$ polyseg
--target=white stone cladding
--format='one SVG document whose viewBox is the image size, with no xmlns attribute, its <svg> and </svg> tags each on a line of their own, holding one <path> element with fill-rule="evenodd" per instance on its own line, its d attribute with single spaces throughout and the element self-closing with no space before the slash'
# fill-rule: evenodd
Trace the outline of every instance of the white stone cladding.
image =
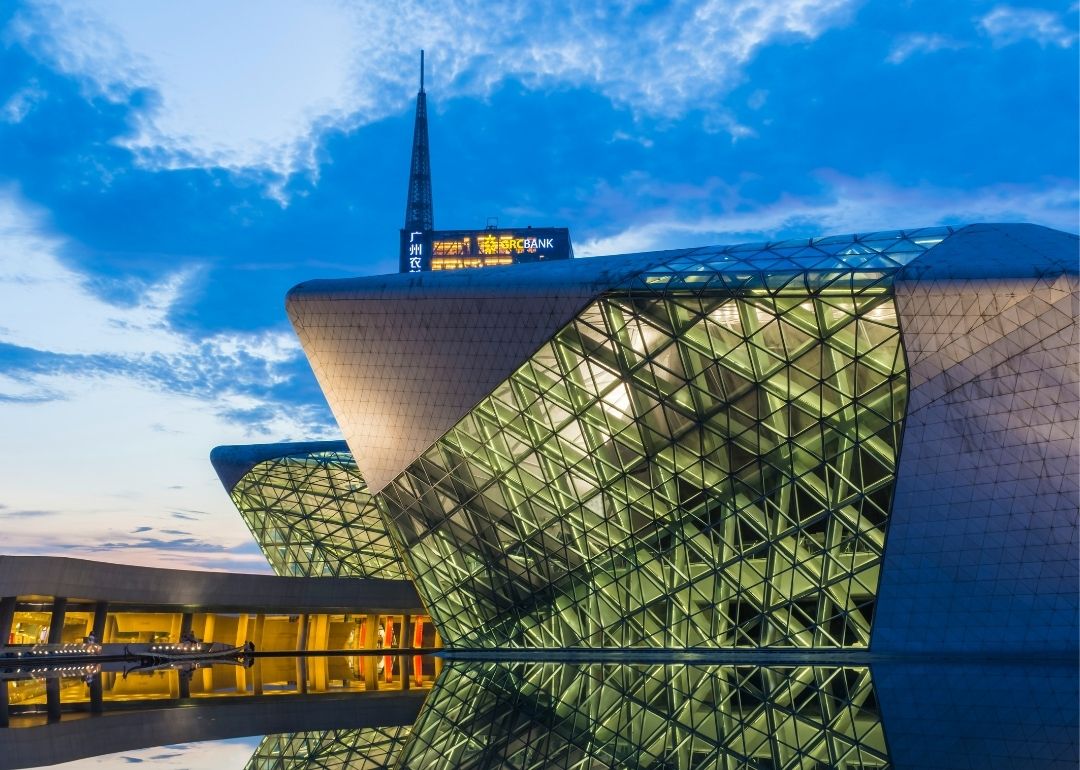
<svg viewBox="0 0 1080 770">
<path fill-rule="evenodd" d="M 381 490 L 581 309 L 595 295 L 623 277 L 675 252 L 656 252 L 640 257 L 634 255 L 595 262 L 589 259 L 433 274 L 434 280 L 407 274 L 341 281 L 313 281 L 294 288 L 286 299 L 288 312 L 316 376 L 372 493 Z"/>
<path fill-rule="evenodd" d="M 1075 642 L 1080 566 L 1078 554 L 1080 375 L 1080 299 L 1075 263 L 1076 237 L 1024 225 L 999 227 L 977 226 L 959 232 L 902 272 L 894 288 L 910 373 L 909 401 L 872 644 L 875 649 L 981 650 L 1066 648 Z"/>
</svg>

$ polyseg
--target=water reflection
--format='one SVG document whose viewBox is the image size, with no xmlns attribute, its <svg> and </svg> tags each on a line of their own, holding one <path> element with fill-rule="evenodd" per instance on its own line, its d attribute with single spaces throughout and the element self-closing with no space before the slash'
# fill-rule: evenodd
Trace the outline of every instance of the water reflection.
<svg viewBox="0 0 1080 770">
<path fill-rule="evenodd" d="M 254 694 L 255 667 L 216 666 L 190 672 L 190 698 L 162 698 L 182 671 L 129 672 L 139 684 L 111 685 L 102 720 L 86 710 L 65 712 L 60 722 L 29 730 L 0 730 L 0 769 L 29 767 L 126 749 L 256 734 L 265 735 L 247 763 L 248 770 L 307 770 L 501 768 L 597 770 L 616 767 L 676 770 L 879 768 L 1071 768 L 1076 766 L 1080 675 L 1072 661 L 1030 665 L 996 662 L 968 663 L 891 660 L 853 666 L 582 662 L 573 663 L 448 660 L 439 674 L 436 659 L 370 658 L 270 658 L 261 660 L 262 698 Z M 87 682 L 78 679 L 60 689 L 77 691 L 63 703 L 78 709 Z M 109 671 L 95 676 L 107 684 Z"/>
<path fill-rule="evenodd" d="M 316 695 L 326 693 L 398 692 L 432 687 L 441 663 L 429 655 L 354 655 L 346 656 L 257 657 L 243 661 L 216 661 L 205 663 L 178 663 L 149 667 L 120 663 L 49 667 L 41 665 L 0 669 L 0 724 L 10 727 L 31 727 L 81 715 L 106 712 L 120 708 L 161 708 L 209 698 L 245 698 L 288 695 Z"/>
<path fill-rule="evenodd" d="M 245 770 L 375 770 L 395 767 L 399 756 L 411 733 L 409 727 L 390 727 L 353 730 L 336 730 L 292 733 L 266 736 L 257 748 L 246 765 Z"/>
<path fill-rule="evenodd" d="M 660 665 L 519 663 L 450 664 L 422 712 L 400 762 L 402 768 L 519 767 L 572 768 L 796 768 L 815 767 L 882 768 L 889 766 L 889 755 L 869 668 Z"/>
</svg>

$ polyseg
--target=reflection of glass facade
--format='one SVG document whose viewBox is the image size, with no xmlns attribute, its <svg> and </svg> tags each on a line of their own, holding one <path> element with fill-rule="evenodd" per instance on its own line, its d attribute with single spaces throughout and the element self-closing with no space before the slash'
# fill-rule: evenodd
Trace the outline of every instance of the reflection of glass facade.
<svg viewBox="0 0 1080 770">
<path fill-rule="evenodd" d="M 240 477 L 230 491 L 231 497 L 276 574 L 287 576 L 327 576 L 407 579 L 403 565 L 388 536 L 381 515 L 343 442 L 322 442 L 335 448 L 289 453 L 289 444 L 283 444 L 279 454 L 256 463 Z"/>
<path fill-rule="evenodd" d="M 379 495 L 426 604 L 450 646 L 603 647 L 866 647 L 869 640 L 907 391 L 904 358 L 886 271 L 710 273 L 676 264 L 645 277 L 647 288 L 608 294 L 588 306 Z"/>
<path fill-rule="evenodd" d="M 381 727 L 375 728 L 289 733 L 265 736 L 246 766 L 245 770 L 376 770 L 396 767 L 397 758 L 410 733 L 410 727 Z"/>
<path fill-rule="evenodd" d="M 686 768 L 883 768 L 891 766 L 869 668 L 661 665 L 521 663 L 469 663 L 454 661 L 448 667 L 427 700 L 400 762 L 400 768 L 434 770 L 456 768 Z"/>
</svg>

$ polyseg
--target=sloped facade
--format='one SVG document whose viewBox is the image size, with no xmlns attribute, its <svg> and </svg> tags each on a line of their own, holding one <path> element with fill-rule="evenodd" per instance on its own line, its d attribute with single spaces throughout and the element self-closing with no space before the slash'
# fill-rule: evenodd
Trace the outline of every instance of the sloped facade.
<svg viewBox="0 0 1080 770">
<path fill-rule="evenodd" d="M 419 591 L 449 647 L 625 648 L 1002 648 L 1076 645 L 1077 493 L 1076 237 L 1028 225 L 973 225 L 723 248 L 708 248 L 421 277 L 399 276 L 301 284 L 286 303 L 301 341 Z M 1021 618 L 1034 609 L 1044 624 L 1033 630 Z"/>
<path fill-rule="evenodd" d="M 340 441 L 216 447 L 211 454 L 211 461 L 228 493 L 276 575 L 298 577 L 354 577 L 404 580 L 408 577 L 390 539 L 380 513 L 367 488 L 345 443 Z"/>
</svg>

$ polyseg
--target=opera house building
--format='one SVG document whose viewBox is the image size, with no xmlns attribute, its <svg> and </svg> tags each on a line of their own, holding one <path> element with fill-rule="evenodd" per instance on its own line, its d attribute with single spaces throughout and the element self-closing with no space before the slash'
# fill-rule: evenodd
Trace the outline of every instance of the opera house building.
<svg viewBox="0 0 1080 770">
<path fill-rule="evenodd" d="M 313 282 L 292 289 L 286 308 L 346 440 L 217 447 L 212 466 L 276 575 L 245 575 L 153 569 L 50 557 L 0 558 L 0 633 L 8 638 L 0 714 L 0 729 L 0 770 L 30 767 L 135 748 L 262 734 L 249 770 L 369 767 L 432 769 L 525 767 L 836 768 L 1072 767 L 1076 760 L 1080 375 L 1078 237 L 1032 225 L 975 225 Z M 20 667 L 10 656 L 63 650 L 88 636 L 115 651 L 189 638 L 259 650 L 242 663 Z"/>
<path fill-rule="evenodd" d="M 1033 225 L 976 224 L 728 247 L 709 247 L 505 267 L 309 281 L 290 291 L 286 309 L 347 442 L 259 448 L 243 459 L 243 447 L 215 450 L 218 472 L 277 574 L 411 579 L 443 645 L 450 650 L 688 648 L 995 652 L 1076 649 L 1078 627 L 1078 272 L 1076 236 Z"/>
</svg>

